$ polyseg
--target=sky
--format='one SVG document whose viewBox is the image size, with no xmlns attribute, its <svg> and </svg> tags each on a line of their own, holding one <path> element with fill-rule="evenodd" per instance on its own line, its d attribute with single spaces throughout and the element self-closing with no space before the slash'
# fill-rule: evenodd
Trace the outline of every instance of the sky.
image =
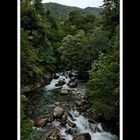
<svg viewBox="0 0 140 140">
<path fill-rule="evenodd" d="M 82 8 L 91 7 L 98 7 L 102 5 L 103 4 L 103 0 L 42 0 L 43 3 L 50 2 L 58 3 L 63 5 L 74 6 Z"/>
</svg>

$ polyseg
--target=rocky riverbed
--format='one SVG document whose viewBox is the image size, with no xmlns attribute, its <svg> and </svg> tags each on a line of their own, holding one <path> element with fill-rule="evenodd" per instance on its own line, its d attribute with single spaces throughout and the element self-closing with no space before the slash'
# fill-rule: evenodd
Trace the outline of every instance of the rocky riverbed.
<svg viewBox="0 0 140 140">
<path fill-rule="evenodd" d="M 76 71 L 70 72 L 72 71 L 68 71 L 66 72 L 62 72 L 54 74 L 51 82 L 43 88 L 35 92 L 33 92 L 27 95 L 28 101 L 27 110 L 29 118 L 31 119 L 34 124 L 35 131 L 34 131 L 33 135 L 33 139 L 36 140 L 91 140 L 118 140 L 118 137 L 114 135 L 109 132 L 105 132 L 102 127 L 101 123 L 98 122 L 98 123 L 89 116 L 89 104 L 86 96 L 85 95 L 86 90 L 85 85 L 83 82 L 78 80 Z"/>
</svg>

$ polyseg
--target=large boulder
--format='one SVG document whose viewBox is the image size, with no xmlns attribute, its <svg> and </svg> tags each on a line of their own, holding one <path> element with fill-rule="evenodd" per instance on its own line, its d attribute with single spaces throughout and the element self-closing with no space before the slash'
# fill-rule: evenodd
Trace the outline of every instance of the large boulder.
<svg viewBox="0 0 140 140">
<path fill-rule="evenodd" d="M 64 109 L 58 106 L 54 109 L 53 114 L 53 116 L 56 118 L 60 118 L 64 113 Z"/>
<path fill-rule="evenodd" d="M 63 95 L 68 95 L 70 90 L 65 88 L 63 88 L 60 90 L 60 94 Z"/>
<path fill-rule="evenodd" d="M 69 87 L 73 88 L 77 87 L 77 80 L 76 80 L 72 82 L 71 82 L 67 85 L 69 85 Z"/>
<path fill-rule="evenodd" d="M 84 133 L 77 135 L 74 137 L 73 136 L 73 140 L 91 140 L 91 137 L 89 133 Z"/>
<path fill-rule="evenodd" d="M 65 80 L 59 80 L 57 84 L 54 86 L 63 86 L 65 84 Z"/>
<path fill-rule="evenodd" d="M 41 119 L 35 121 L 35 126 L 38 127 L 43 127 L 46 123 L 47 125 L 47 121 L 49 121 L 45 118 Z"/>
</svg>

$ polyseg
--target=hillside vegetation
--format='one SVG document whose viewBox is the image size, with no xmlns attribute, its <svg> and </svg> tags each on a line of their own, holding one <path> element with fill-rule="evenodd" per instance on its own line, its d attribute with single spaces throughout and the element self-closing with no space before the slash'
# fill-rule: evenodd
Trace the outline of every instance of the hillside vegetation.
<svg viewBox="0 0 140 140">
<path fill-rule="evenodd" d="M 87 77 L 81 80 L 85 80 L 87 87 L 87 91 L 86 95 L 91 98 L 91 107 L 90 109 L 91 113 L 96 114 L 102 121 L 109 122 L 113 123 L 115 132 L 119 133 L 119 0 L 104 0 L 103 8 L 101 18 L 98 18 L 95 14 L 91 13 L 92 10 L 98 12 L 92 8 L 87 8 L 83 10 L 74 7 L 62 6 L 63 5 L 48 3 L 50 4 L 42 4 L 40 0 L 34 0 L 32 4 L 30 0 L 22 0 L 21 3 L 21 86 L 24 90 L 22 94 L 26 92 L 43 86 L 46 81 L 44 80 L 49 80 L 52 74 L 58 71 L 73 70 L 77 70 L 82 79 L 83 73 L 87 73 Z M 30 129 L 26 127 L 28 123 L 28 118 L 25 111 L 25 105 L 21 111 L 25 116 L 21 118 L 22 120 L 22 137 L 27 140 L 27 138 L 29 135 Z"/>
<path fill-rule="evenodd" d="M 55 3 L 51 3 L 51 2 L 49 3 L 45 3 L 43 4 L 45 9 L 50 9 L 50 12 L 51 10 L 53 15 L 63 19 L 68 19 L 69 15 L 70 12 L 75 10 L 82 14 L 89 14 L 87 13 L 92 14 L 96 14 L 94 15 L 99 16 L 100 12 L 101 14 L 102 8 L 90 7 L 86 7 L 88 8 L 83 9 L 76 7 L 67 6 Z"/>
</svg>

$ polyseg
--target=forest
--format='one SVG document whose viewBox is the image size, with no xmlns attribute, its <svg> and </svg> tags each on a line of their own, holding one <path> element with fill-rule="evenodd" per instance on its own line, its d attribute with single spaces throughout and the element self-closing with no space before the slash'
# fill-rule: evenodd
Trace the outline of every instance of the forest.
<svg viewBox="0 0 140 140">
<path fill-rule="evenodd" d="M 119 36 L 120 32 L 119 19 L 119 0 L 103 0 L 104 4 L 98 10 L 98 14 L 87 10 L 86 12 L 75 8 L 68 8 L 71 10 L 66 10 L 57 4 L 51 5 L 52 7 L 42 3 L 42 0 L 21 0 L 21 26 L 20 30 L 21 34 L 21 101 L 21 140 L 36 140 L 33 136 L 34 129 L 34 122 L 29 119 L 28 111 L 28 96 L 32 96 L 33 92 L 49 84 L 54 77 L 55 73 L 69 71 L 76 71 L 78 80 L 80 80 L 85 83 L 86 89 L 85 95 L 87 104 L 89 104 L 89 114 L 94 116 L 94 120 L 103 124 L 107 130 L 119 137 L 119 95 L 119 77 L 120 62 L 119 57 L 120 47 Z M 50 138 L 46 138 L 43 140 L 54 140 Z M 53 10 L 57 7 L 57 11 Z"/>
</svg>

